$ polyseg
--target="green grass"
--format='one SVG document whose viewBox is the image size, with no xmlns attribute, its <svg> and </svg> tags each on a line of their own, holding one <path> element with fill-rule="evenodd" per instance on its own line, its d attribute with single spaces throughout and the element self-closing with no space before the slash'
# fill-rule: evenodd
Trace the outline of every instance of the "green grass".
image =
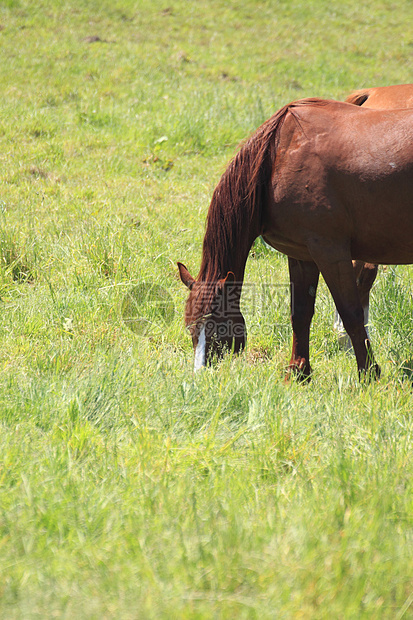
<svg viewBox="0 0 413 620">
<path fill-rule="evenodd" d="M 108 1 L 8 0 L 0 4 L 0 147 L 0 345 L 0 616 L 6 618 L 371 618 L 411 618 L 413 613 L 412 476 L 413 378 L 411 266 L 382 269 L 373 293 L 371 333 L 383 376 L 377 384 L 359 385 L 354 357 L 339 351 L 332 329 L 333 305 L 324 283 L 320 284 L 311 341 L 314 381 L 307 387 L 282 382 L 290 348 L 287 259 L 258 244 L 248 260 L 243 305 L 249 331 L 248 351 L 241 359 L 225 359 L 218 368 L 193 376 L 191 342 L 182 322 L 186 292 L 177 277 L 176 260 L 181 260 L 196 274 L 200 261 L 205 217 L 211 194 L 237 145 L 278 108 L 294 98 L 310 96 L 342 98 L 359 87 L 411 82 L 411 6 L 406 2 L 302 1 Z M 143 337 L 128 327 L 126 299 L 138 300 L 143 283 L 164 288 L 175 311 L 165 324 L 165 308 L 151 309 L 152 327 Z"/>
</svg>

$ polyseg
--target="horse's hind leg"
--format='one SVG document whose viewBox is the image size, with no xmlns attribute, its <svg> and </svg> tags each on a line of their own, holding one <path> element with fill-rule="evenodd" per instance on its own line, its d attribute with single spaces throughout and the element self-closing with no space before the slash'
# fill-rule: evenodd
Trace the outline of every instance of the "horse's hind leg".
<svg viewBox="0 0 413 620">
<path fill-rule="evenodd" d="M 369 298 L 370 292 L 377 275 L 378 270 L 378 266 L 370 263 L 365 263 L 362 261 L 353 261 L 353 267 L 361 303 L 363 308 L 364 316 L 364 323 L 368 336 L 369 304 Z M 344 325 L 336 308 L 335 312 L 334 327 L 337 334 L 340 347 L 348 351 L 351 347 L 351 342 L 349 337 L 345 330 Z"/>
<path fill-rule="evenodd" d="M 369 317 L 369 298 L 370 292 L 378 272 L 378 265 L 368 263 L 364 263 L 360 261 L 354 261 L 353 264 L 356 276 L 356 283 L 364 313 L 364 322 L 366 327 L 367 326 Z M 368 329 L 366 328 L 367 333 L 368 335 Z"/>
<path fill-rule="evenodd" d="M 293 331 L 293 339 L 292 354 L 288 369 L 288 377 L 292 373 L 297 374 L 298 378 L 302 380 L 309 381 L 311 372 L 311 368 L 309 358 L 309 340 L 310 326 L 314 311 L 315 299 L 319 276 L 319 270 L 317 266 L 314 262 L 308 262 L 300 261 L 290 258 L 288 259 L 291 288 L 291 319 Z"/>
<path fill-rule="evenodd" d="M 378 377 L 380 373 L 380 369 L 374 359 L 372 350 L 364 324 L 364 313 L 351 260 L 340 260 L 331 263 L 322 258 L 317 263 L 334 299 L 338 311 L 343 321 L 344 326 L 351 339 L 357 362 L 360 377 L 366 374 Z"/>
</svg>

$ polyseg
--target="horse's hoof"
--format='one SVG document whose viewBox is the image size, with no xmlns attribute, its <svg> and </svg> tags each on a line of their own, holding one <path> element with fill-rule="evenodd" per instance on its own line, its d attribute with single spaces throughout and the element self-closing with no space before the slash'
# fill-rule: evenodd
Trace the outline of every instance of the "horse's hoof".
<svg viewBox="0 0 413 620">
<path fill-rule="evenodd" d="M 374 365 L 374 378 L 378 380 L 379 379 L 380 379 L 381 374 L 381 370 L 380 366 L 376 363 Z"/>
<path fill-rule="evenodd" d="M 311 370 L 310 366 L 306 364 L 303 359 L 303 362 L 290 364 L 287 369 L 285 379 L 285 383 L 289 382 L 293 376 L 299 383 L 309 383 L 311 380 Z"/>
<path fill-rule="evenodd" d="M 359 370 L 359 375 L 360 381 L 364 381 L 369 382 L 377 380 L 379 380 L 381 375 L 381 370 L 380 366 L 376 363 L 375 363 L 367 369 L 363 369 Z"/>
</svg>

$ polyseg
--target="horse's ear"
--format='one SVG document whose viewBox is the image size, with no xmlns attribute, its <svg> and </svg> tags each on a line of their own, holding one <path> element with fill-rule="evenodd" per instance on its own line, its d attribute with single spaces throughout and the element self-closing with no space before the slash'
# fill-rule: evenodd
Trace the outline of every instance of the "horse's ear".
<svg viewBox="0 0 413 620">
<path fill-rule="evenodd" d="M 180 278 L 184 285 L 191 290 L 195 282 L 195 280 L 190 274 L 186 266 L 179 262 L 177 264 L 179 271 Z"/>
</svg>

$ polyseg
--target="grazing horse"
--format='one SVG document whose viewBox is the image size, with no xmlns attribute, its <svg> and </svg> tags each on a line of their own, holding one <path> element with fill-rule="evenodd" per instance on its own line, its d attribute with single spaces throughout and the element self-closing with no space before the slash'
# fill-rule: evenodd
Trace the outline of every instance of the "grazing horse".
<svg viewBox="0 0 413 620">
<path fill-rule="evenodd" d="M 363 310 L 356 284 L 352 260 L 383 264 L 413 264 L 413 110 L 376 111 L 342 102 L 317 99 L 304 99 L 286 105 L 261 126 L 235 155 L 214 191 L 208 213 L 200 272 L 195 280 L 182 263 L 178 263 L 181 280 L 190 290 L 185 310 L 185 320 L 192 337 L 195 354 L 195 368 L 206 365 L 212 357 L 221 355 L 224 348 L 239 352 L 244 348 L 246 340 L 245 322 L 240 310 L 240 297 L 246 261 L 254 240 L 261 234 L 268 244 L 288 256 L 291 286 L 293 346 L 289 369 L 303 379 L 310 378 L 309 335 L 320 271 L 327 284 L 352 342 L 360 375 L 379 376 L 380 370 L 375 361 L 364 324 Z"/>
<path fill-rule="evenodd" d="M 366 107 L 373 109 L 388 109 L 409 108 L 413 108 L 413 84 L 404 84 L 382 87 L 371 88 L 359 90 L 354 92 L 346 98 L 346 102 L 356 105 Z M 353 261 L 357 285 L 364 313 L 364 321 L 367 333 L 369 332 L 367 327 L 369 316 L 369 299 L 370 291 L 377 275 L 378 265 L 367 263 L 360 261 Z M 345 349 L 351 349 L 351 343 L 339 314 L 336 309 L 335 314 L 334 327 L 337 333 L 339 344 Z"/>
</svg>

